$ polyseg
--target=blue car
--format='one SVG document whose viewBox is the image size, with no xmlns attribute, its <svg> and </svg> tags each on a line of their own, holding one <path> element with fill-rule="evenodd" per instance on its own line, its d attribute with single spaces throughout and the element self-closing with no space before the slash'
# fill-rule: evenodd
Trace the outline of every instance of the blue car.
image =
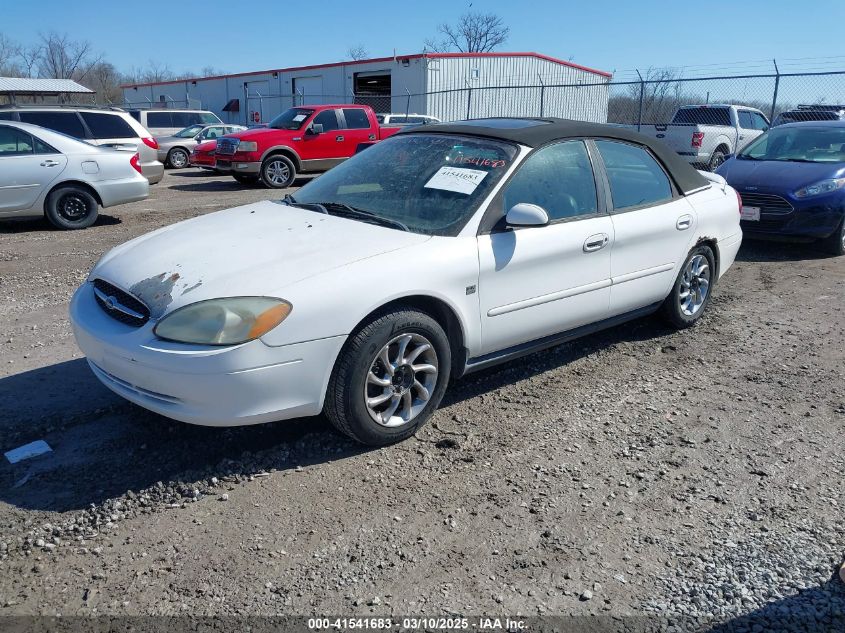
<svg viewBox="0 0 845 633">
<path fill-rule="evenodd" d="M 835 255 L 845 254 L 845 129 L 845 121 L 812 121 L 787 124 L 772 128 L 718 168 L 717 173 L 741 194 L 742 202 L 741 227 L 748 238 L 783 238 L 801 241 L 822 240 L 826 248 Z"/>
</svg>

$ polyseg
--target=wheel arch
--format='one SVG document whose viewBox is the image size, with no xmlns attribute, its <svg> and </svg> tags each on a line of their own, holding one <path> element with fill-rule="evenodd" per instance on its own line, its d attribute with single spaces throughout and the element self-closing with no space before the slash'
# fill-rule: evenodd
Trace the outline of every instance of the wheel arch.
<svg viewBox="0 0 845 633">
<path fill-rule="evenodd" d="M 280 154 L 285 156 L 292 161 L 297 171 L 301 171 L 301 159 L 295 150 L 287 146 L 274 146 L 265 151 L 262 155 L 261 160 L 262 164 L 269 157 Z"/>
<path fill-rule="evenodd" d="M 65 180 L 51 186 L 49 190 L 44 194 L 42 206 L 44 206 L 45 214 L 47 200 L 51 194 L 55 192 L 56 190 L 66 186 L 77 186 L 86 190 L 93 195 L 99 206 L 104 207 L 103 201 L 98 191 L 88 183 L 78 180 Z"/>
<path fill-rule="evenodd" d="M 715 237 L 701 237 L 696 242 L 695 247 L 702 246 L 708 246 L 713 253 L 715 270 L 712 283 L 714 284 L 718 282 L 720 275 L 720 257 L 718 241 Z"/>
<path fill-rule="evenodd" d="M 458 377 L 463 373 L 466 359 L 466 334 L 464 326 L 456 310 L 443 299 L 431 295 L 416 294 L 395 298 L 372 310 L 357 322 L 351 333 L 356 332 L 374 319 L 397 308 L 409 308 L 417 310 L 432 317 L 446 332 L 452 352 L 452 376 Z"/>
</svg>

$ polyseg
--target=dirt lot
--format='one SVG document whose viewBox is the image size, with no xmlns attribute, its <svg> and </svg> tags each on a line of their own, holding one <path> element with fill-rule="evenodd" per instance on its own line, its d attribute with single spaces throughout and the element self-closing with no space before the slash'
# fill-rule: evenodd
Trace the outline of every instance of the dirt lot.
<svg viewBox="0 0 845 633">
<path fill-rule="evenodd" d="M 58 233 L 41 222 L 5 222 L 0 232 L 0 451 L 45 438 L 54 452 L 13 466 L 0 459 L 0 614 L 561 614 L 714 616 L 746 627 L 769 619 L 765 629 L 835 630 L 845 609 L 845 590 L 836 573 L 845 553 L 843 423 L 845 419 L 845 259 L 831 259 L 809 247 L 748 242 L 718 288 L 708 314 L 695 329 L 676 334 L 651 317 L 456 382 L 430 424 L 416 438 L 386 449 L 364 450 L 335 434 L 321 418 L 238 429 L 205 429 L 175 423 L 122 401 L 96 382 L 75 347 L 66 315 L 69 296 L 104 250 L 155 228 L 220 208 L 276 197 L 281 194 L 188 170 L 168 173 L 147 201 L 109 210 L 92 229 Z"/>
</svg>

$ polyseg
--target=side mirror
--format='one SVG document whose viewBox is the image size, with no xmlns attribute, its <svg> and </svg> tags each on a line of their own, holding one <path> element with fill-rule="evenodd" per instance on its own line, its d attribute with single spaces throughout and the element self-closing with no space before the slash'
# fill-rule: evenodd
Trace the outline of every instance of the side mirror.
<svg viewBox="0 0 845 633">
<path fill-rule="evenodd" d="M 323 133 L 323 125 L 314 123 L 307 130 L 307 134 L 312 135 L 318 135 Z"/>
<path fill-rule="evenodd" d="M 195 135 L 194 140 L 201 142 L 205 140 L 205 136 L 202 133 Z"/>
<path fill-rule="evenodd" d="M 549 224 L 549 216 L 545 209 L 537 205 L 528 203 L 518 203 L 511 208 L 507 213 L 505 218 L 507 225 L 518 227 L 543 226 Z"/>
</svg>

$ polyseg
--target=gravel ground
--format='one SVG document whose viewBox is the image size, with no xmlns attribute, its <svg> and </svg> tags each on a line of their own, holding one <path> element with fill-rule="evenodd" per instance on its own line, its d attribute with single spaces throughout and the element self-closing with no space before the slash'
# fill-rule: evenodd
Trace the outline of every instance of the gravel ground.
<svg viewBox="0 0 845 633">
<path fill-rule="evenodd" d="M 842 506 L 845 336 L 845 260 L 826 257 L 811 247 L 748 242 L 717 290 L 707 316 L 694 329 L 675 333 L 649 317 L 456 382 L 428 426 L 415 438 L 389 448 L 368 451 L 335 434 L 321 417 L 238 429 L 207 429 L 174 423 L 121 400 L 96 383 L 75 347 L 66 316 L 67 301 L 98 257 L 111 246 L 163 225 L 226 207 L 282 195 L 191 170 L 169 172 L 146 201 L 108 210 L 94 227 L 82 232 L 55 232 L 41 222 L 0 223 L 0 451 L 45 438 L 54 452 L 14 465 L 0 463 L 0 615 L 492 614 L 613 616 L 598 621 L 635 626 L 659 622 L 633 616 L 692 617 L 682 630 L 844 630 L 845 588 L 836 573 L 845 555 Z"/>
</svg>

